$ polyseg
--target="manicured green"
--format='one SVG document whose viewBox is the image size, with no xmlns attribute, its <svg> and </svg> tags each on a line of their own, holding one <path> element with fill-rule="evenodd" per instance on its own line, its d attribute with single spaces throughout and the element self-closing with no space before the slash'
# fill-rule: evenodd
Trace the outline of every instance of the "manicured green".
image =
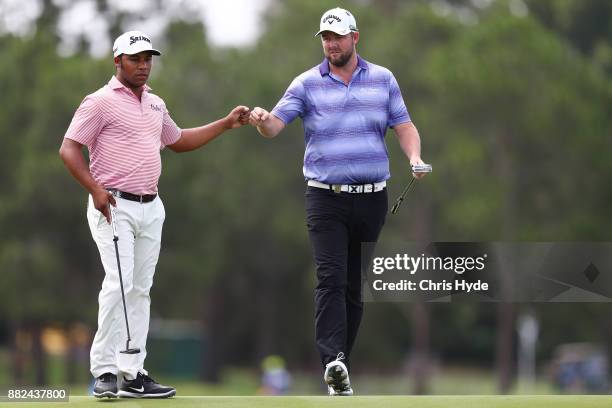
<svg viewBox="0 0 612 408">
<path fill-rule="evenodd" d="M 79 396 L 71 397 L 69 403 L 44 403 L 45 407 L 59 406 L 108 408 L 121 406 L 132 407 L 178 407 L 182 408 L 193 407 L 220 408 L 294 408 L 326 407 L 341 408 L 364 408 L 368 407 L 385 408 L 443 408 L 447 407 L 460 408 L 516 408 L 520 407 L 539 408 L 553 407 L 558 408 L 606 408 L 612 406 L 612 396 L 580 396 L 573 395 L 569 396 L 356 396 L 348 398 L 334 398 L 323 396 L 261 397 L 254 396 L 248 397 L 209 397 L 187 396 L 173 398 L 169 400 L 127 400 L 123 399 L 111 400 L 97 400 L 91 397 Z M 3 405 L 23 408 L 30 407 L 40 407 L 41 403 L 16 403 Z"/>
</svg>

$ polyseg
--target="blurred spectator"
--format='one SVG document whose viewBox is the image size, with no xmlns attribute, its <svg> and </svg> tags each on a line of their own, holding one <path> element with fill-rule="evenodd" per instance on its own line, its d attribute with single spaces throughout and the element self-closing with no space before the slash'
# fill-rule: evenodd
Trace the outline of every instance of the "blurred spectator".
<svg viewBox="0 0 612 408">
<path fill-rule="evenodd" d="M 576 392 L 597 393 L 608 392 L 608 362 L 607 355 L 600 349 L 594 345 L 589 343 L 576 343 L 574 344 L 565 344 L 558 347 L 555 352 L 555 356 L 552 364 L 553 372 L 553 383 L 560 391 L 576 393 Z"/>
<path fill-rule="evenodd" d="M 277 355 L 270 355 L 263 359 L 261 366 L 262 370 L 262 384 L 258 393 L 262 395 L 284 395 L 288 392 L 291 382 L 291 377 L 288 371 L 285 367 L 285 362 L 283 358 Z"/>
</svg>

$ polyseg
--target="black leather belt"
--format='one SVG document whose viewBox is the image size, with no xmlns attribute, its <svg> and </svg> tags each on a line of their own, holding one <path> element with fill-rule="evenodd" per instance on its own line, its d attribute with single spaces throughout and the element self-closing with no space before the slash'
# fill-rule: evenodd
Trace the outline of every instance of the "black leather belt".
<svg viewBox="0 0 612 408">
<path fill-rule="evenodd" d="M 131 201 L 139 202 L 141 203 L 145 203 L 153 201 L 157 196 L 157 194 L 142 195 L 138 195 L 126 192 L 121 191 L 116 189 L 108 189 L 114 196 Z"/>
</svg>

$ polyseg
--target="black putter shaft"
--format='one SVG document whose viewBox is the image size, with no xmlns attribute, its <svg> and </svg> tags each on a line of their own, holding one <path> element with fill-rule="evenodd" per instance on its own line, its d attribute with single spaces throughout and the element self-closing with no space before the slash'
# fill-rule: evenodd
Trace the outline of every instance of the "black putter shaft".
<svg viewBox="0 0 612 408">
<path fill-rule="evenodd" d="M 113 239 L 115 248 L 118 270 L 120 282 L 120 286 L 126 326 L 127 334 L 126 349 L 120 351 L 120 353 L 127 354 L 135 354 L 140 353 L 140 349 L 136 348 L 130 349 L 129 345 L 131 340 L 125 298 L 120 261 L 118 246 L 118 240 L 119 240 L 115 217 L 115 209 L 109 205 L 109 208 L 111 216 L 113 235 Z"/>
<path fill-rule="evenodd" d="M 405 197 L 405 196 L 412 186 L 416 178 L 413 177 L 409 184 L 398 198 L 392 208 L 391 211 L 392 214 L 396 214 L 399 208 Z"/>
</svg>

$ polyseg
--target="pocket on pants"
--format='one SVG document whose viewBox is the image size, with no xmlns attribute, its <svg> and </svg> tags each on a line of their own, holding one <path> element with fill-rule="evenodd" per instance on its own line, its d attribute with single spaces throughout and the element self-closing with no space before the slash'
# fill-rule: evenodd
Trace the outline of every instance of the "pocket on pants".
<svg viewBox="0 0 612 408">
<path fill-rule="evenodd" d="M 333 228 L 333 222 L 330 217 L 326 217 L 318 215 L 311 216 L 307 216 L 306 224 L 308 231 L 313 232 L 322 232 L 331 231 Z"/>
<path fill-rule="evenodd" d="M 94 209 L 97 213 L 98 221 L 97 219 L 97 224 L 98 228 L 99 228 L 105 225 L 108 225 L 108 222 L 104 214 L 99 211 Z"/>
<path fill-rule="evenodd" d="M 101 227 L 105 224 L 107 224 L 107 220 L 103 213 L 99 211 L 94 207 L 92 198 L 89 196 L 87 208 L 88 218 L 90 219 L 90 223 L 97 228 Z"/>
<path fill-rule="evenodd" d="M 166 216 L 165 205 L 164 207 L 163 201 L 162 201 L 160 196 L 158 194 L 157 200 L 159 201 L 159 205 L 161 209 L 162 219 L 163 220 L 165 220 Z"/>
</svg>

